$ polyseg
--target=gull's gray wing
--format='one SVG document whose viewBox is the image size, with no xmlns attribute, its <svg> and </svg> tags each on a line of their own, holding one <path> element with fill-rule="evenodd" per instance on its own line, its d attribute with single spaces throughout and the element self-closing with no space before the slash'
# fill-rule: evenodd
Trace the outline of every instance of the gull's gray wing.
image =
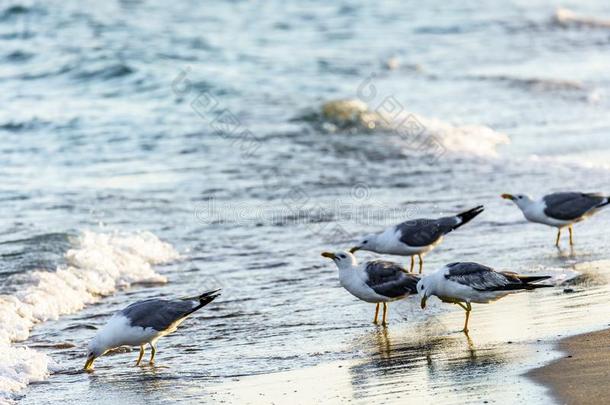
<svg viewBox="0 0 610 405">
<path fill-rule="evenodd" d="M 489 267 L 473 262 L 458 262 L 447 265 L 449 271 L 445 274 L 445 278 L 451 281 L 468 286 L 476 290 L 483 291 L 501 291 L 525 289 L 531 289 L 541 287 L 547 287 L 547 285 L 533 285 L 528 283 L 549 278 L 551 276 L 523 276 L 510 272 L 498 272 Z"/>
<path fill-rule="evenodd" d="M 392 298 L 398 298 L 410 294 L 416 294 L 417 290 L 416 285 L 420 278 L 405 271 L 400 265 L 392 262 L 381 260 L 374 260 L 367 263 L 365 267 L 365 271 L 367 275 L 367 279 L 366 284 L 378 294 Z"/>
<path fill-rule="evenodd" d="M 416 247 L 429 245 L 437 241 L 439 238 L 453 230 L 461 221 L 455 216 L 436 219 L 427 219 L 423 218 L 404 222 L 396 226 L 396 230 L 400 232 L 400 241 L 410 246 Z"/>
<path fill-rule="evenodd" d="M 417 219 L 404 222 L 396 226 L 396 230 L 400 232 L 400 241 L 410 246 L 416 247 L 423 246 L 427 246 L 435 242 L 442 236 L 467 223 L 485 210 L 481 205 L 455 215 L 436 219 Z"/>
<path fill-rule="evenodd" d="M 560 192 L 547 195 L 542 198 L 546 205 L 544 212 L 549 217 L 561 220 L 574 220 L 582 217 L 593 209 L 601 206 L 608 202 L 607 198 L 599 194 L 592 194 L 573 192 Z"/>
<path fill-rule="evenodd" d="M 158 331 L 163 331 L 169 328 L 175 322 L 189 315 L 198 305 L 199 301 L 183 300 L 172 300 L 150 299 L 131 304 L 119 313 L 128 318 L 131 326 L 139 326 L 145 328 L 150 327 Z"/>
</svg>

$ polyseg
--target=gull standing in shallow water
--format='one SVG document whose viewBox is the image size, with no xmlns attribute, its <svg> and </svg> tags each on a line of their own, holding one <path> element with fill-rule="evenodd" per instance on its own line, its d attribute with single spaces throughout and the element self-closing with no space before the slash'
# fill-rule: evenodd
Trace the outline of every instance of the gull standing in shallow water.
<svg viewBox="0 0 610 405">
<path fill-rule="evenodd" d="M 379 305 L 383 304 L 382 326 L 386 326 L 387 302 L 398 300 L 417 293 L 416 287 L 420 277 L 408 273 L 399 265 L 390 261 L 375 260 L 358 264 L 357 260 L 354 255 L 346 251 L 333 253 L 325 252 L 321 256 L 332 259 L 338 267 L 340 283 L 351 294 L 366 302 L 377 304 L 373 323 L 378 324 Z"/>
<path fill-rule="evenodd" d="M 87 359 L 84 370 L 92 370 L 95 359 L 112 349 L 122 346 L 140 346 L 140 352 L 135 366 L 139 365 L 144 353 L 144 345 L 149 344 L 152 351 L 149 364 L 153 364 L 156 351 L 156 341 L 161 337 L 175 331 L 180 324 L 191 314 L 213 301 L 218 295 L 218 289 L 193 297 L 172 300 L 152 299 L 135 302 L 112 316 L 105 326 L 101 329 L 90 343 L 88 349 Z"/>
<path fill-rule="evenodd" d="M 552 285 L 542 285 L 530 283 L 550 278 L 550 276 L 525 276 L 510 272 L 498 272 L 489 267 L 474 262 L 455 262 L 447 265 L 433 273 L 423 277 L 417 284 L 417 290 L 421 298 L 421 308 L 425 309 L 427 299 L 432 295 L 437 296 L 442 302 L 457 304 L 466 311 L 466 317 L 463 332 L 468 334 L 468 323 L 471 309 L 471 303 L 489 303 L 512 293 L 524 290 L 530 290 L 543 287 L 552 287 Z"/>
<path fill-rule="evenodd" d="M 562 229 L 568 226 L 570 246 L 573 246 L 573 224 L 585 220 L 610 203 L 610 198 L 600 194 L 573 192 L 559 192 L 546 195 L 539 200 L 533 200 L 530 196 L 522 194 L 513 195 L 509 194 L 502 194 L 500 197 L 513 201 L 520 209 L 527 220 L 531 222 L 540 223 L 558 228 L 557 236 L 555 244 L 558 248 Z"/>
<path fill-rule="evenodd" d="M 456 215 L 437 219 L 414 219 L 389 228 L 378 234 L 371 234 L 361 238 L 357 245 L 351 248 L 350 252 L 353 253 L 358 250 L 364 250 L 379 253 L 411 257 L 410 266 L 410 272 L 413 272 L 415 261 L 413 256 L 417 255 L 419 259 L 419 273 L 422 274 L 423 264 L 423 259 L 422 255 L 430 251 L 443 241 L 443 236 L 467 223 L 485 210 L 483 206 L 478 206 L 474 208 Z"/>
</svg>

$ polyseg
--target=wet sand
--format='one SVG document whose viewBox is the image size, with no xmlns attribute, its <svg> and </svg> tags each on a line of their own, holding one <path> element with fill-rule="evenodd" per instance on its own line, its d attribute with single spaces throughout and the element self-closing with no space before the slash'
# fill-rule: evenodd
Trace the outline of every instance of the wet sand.
<svg viewBox="0 0 610 405">
<path fill-rule="evenodd" d="M 550 388 L 558 402 L 564 404 L 577 404 L 610 403 L 610 329 L 584 334 L 568 338 L 559 342 L 559 348 L 563 353 L 561 358 L 546 366 L 532 371 L 527 375 L 535 381 L 543 384 Z"/>
</svg>

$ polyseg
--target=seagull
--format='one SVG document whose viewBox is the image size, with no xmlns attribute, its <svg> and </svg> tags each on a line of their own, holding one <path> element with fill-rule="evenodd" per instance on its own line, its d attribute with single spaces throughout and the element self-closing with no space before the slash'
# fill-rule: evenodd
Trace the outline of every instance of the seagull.
<svg viewBox="0 0 610 405">
<path fill-rule="evenodd" d="M 442 302 L 457 304 L 466 311 L 466 317 L 463 332 L 468 334 L 468 323 L 471 309 L 471 303 L 489 303 L 499 299 L 509 294 L 523 290 L 530 290 L 543 287 L 552 287 L 552 285 L 529 284 L 550 278 L 550 276 L 525 276 L 510 272 L 498 272 L 489 267 L 473 262 L 456 262 L 447 265 L 431 274 L 425 276 L 417 283 L 417 291 L 421 298 L 421 308 L 425 309 L 427 299 L 432 295 L 437 296 Z"/>
<path fill-rule="evenodd" d="M 347 251 L 335 252 L 337 253 L 323 252 L 322 256 L 332 259 L 338 267 L 340 284 L 350 293 L 361 300 L 371 303 L 376 303 L 375 317 L 373 323 L 377 324 L 380 304 L 383 304 L 382 326 L 386 326 L 387 302 L 398 300 L 417 293 L 416 287 L 419 277 L 408 273 L 397 263 L 381 260 L 373 260 L 359 264 L 354 255 Z"/>
<path fill-rule="evenodd" d="M 531 222 L 540 223 L 558 228 L 557 236 L 555 245 L 559 247 L 562 228 L 568 227 L 570 245 L 573 246 L 573 224 L 584 220 L 593 215 L 603 207 L 610 204 L 610 198 L 597 193 L 563 192 L 558 192 L 546 195 L 539 200 L 533 200 L 530 196 L 522 194 L 513 195 L 509 194 L 502 194 L 501 197 L 513 201 L 521 210 L 526 219 Z"/>
<path fill-rule="evenodd" d="M 484 211 L 484 207 L 481 205 L 453 216 L 436 219 L 415 219 L 393 226 L 378 234 L 371 234 L 363 237 L 349 252 L 353 253 L 359 250 L 364 250 L 378 253 L 405 256 L 411 256 L 410 272 L 413 272 L 415 262 L 414 255 L 419 257 L 419 271 L 421 275 L 423 268 L 423 260 L 422 255 L 430 251 L 442 242 L 444 235 L 462 226 Z"/>
<path fill-rule="evenodd" d="M 138 366 L 144 354 L 144 345 L 148 343 L 152 351 L 149 364 L 154 364 L 154 358 L 156 351 L 156 343 L 159 338 L 175 331 L 180 324 L 190 315 L 211 302 L 220 295 L 217 289 L 202 294 L 198 296 L 172 300 L 150 299 L 136 302 L 114 314 L 103 328 L 97 334 L 89 344 L 86 363 L 84 369 L 88 371 L 93 369 L 93 364 L 96 358 L 101 356 L 110 350 L 122 346 L 140 346 L 140 351 L 136 366 Z"/>
</svg>

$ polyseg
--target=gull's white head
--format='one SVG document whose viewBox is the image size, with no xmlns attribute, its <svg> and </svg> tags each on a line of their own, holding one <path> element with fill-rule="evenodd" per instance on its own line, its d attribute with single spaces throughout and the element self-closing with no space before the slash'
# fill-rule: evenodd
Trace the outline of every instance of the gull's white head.
<svg viewBox="0 0 610 405">
<path fill-rule="evenodd" d="M 350 249 L 350 252 L 353 253 L 358 250 L 373 251 L 377 248 L 377 234 L 370 234 L 361 238 L 355 246 Z"/>
<path fill-rule="evenodd" d="M 85 372 L 93 369 L 93 364 L 96 358 L 101 356 L 107 352 L 110 349 L 103 344 L 102 345 L 99 333 L 91 340 L 88 346 L 87 353 L 87 359 L 84 368 Z"/>
<path fill-rule="evenodd" d="M 421 278 L 418 282 L 416 287 L 418 294 L 421 298 L 421 308 L 425 310 L 427 299 L 432 295 L 434 291 L 434 287 L 433 278 L 429 275 L 428 275 Z"/>
<path fill-rule="evenodd" d="M 528 195 L 524 194 L 518 194 L 514 195 L 508 194 L 502 194 L 501 197 L 512 201 L 520 208 L 523 209 L 527 207 L 534 202 L 532 198 Z"/>
<path fill-rule="evenodd" d="M 358 264 L 357 260 L 353 254 L 347 251 L 340 251 L 335 253 L 327 252 L 323 252 L 321 255 L 330 259 L 334 261 L 337 266 L 340 270 L 347 269 L 357 265 Z"/>
</svg>

